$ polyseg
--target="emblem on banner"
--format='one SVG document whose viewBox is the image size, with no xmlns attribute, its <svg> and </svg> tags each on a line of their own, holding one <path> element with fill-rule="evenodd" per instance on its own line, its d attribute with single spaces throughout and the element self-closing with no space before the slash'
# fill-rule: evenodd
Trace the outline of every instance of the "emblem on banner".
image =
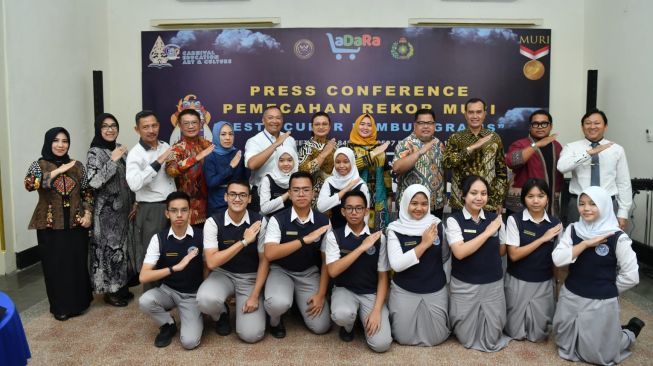
<svg viewBox="0 0 653 366">
<path fill-rule="evenodd" d="M 525 77 L 530 80 L 539 80 L 544 75 L 545 71 L 545 67 L 543 63 L 537 60 L 549 54 L 550 50 L 550 46 L 548 45 L 536 50 L 533 50 L 523 45 L 520 45 L 520 54 L 521 54 L 530 59 L 530 61 L 526 62 L 523 68 L 523 72 Z"/>
<path fill-rule="evenodd" d="M 150 52 L 149 57 L 151 62 L 148 67 L 164 68 L 165 67 L 173 67 L 168 61 L 170 60 L 175 60 L 179 58 L 180 51 L 180 47 L 174 44 L 170 44 L 166 45 L 162 40 L 161 36 L 158 36 Z"/>
<path fill-rule="evenodd" d="M 294 45 L 293 49 L 296 56 L 300 59 L 308 59 L 313 56 L 315 49 L 313 42 L 307 39 L 299 39 Z"/>
<path fill-rule="evenodd" d="M 209 127 L 208 127 L 211 120 L 211 115 L 201 102 L 196 95 L 188 94 L 178 101 L 176 108 L 177 110 L 171 115 L 170 120 L 173 127 L 173 131 L 171 134 L 169 142 L 172 145 L 180 139 L 181 133 L 178 124 L 178 116 L 181 111 L 185 109 L 195 109 L 200 115 L 200 120 L 202 128 L 200 131 L 200 136 L 203 136 L 205 139 L 212 140 L 212 134 Z"/>
<path fill-rule="evenodd" d="M 412 45 L 405 37 L 401 37 L 400 39 L 392 44 L 391 51 L 391 55 L 396 59 L 403 60 L 407 60 L 411 58 L 414 53 L 414 49 Z"/>
</svg>

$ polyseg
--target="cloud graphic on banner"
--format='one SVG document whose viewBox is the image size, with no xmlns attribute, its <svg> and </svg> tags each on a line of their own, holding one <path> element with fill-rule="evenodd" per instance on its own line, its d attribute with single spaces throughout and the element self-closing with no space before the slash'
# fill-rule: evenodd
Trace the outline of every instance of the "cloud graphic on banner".
<svg viewBox="0 0 653 366">
<path fill-rule="evenodd" d="M 499 125 L 503 128 L 516 128 L 523 127 L 527 125 L 530 114 L 541 108 L 525 107 L 519 107 L 517 108 L 509 109 L 502 117 L 498 118 L 497 123 Z"/>
<path fill-rule="evenodd" d="M 450 35 L 453 39 L 464 42 L 470 42 L 490 44 L 494 42 L 503 41 L 511 41 L 518 42 L 518 35 L 509 29 L 495 28 L 452 28 Z"/>
<path fill-rule="evenodd" d="M 217 49 L 227 52 L 254 53 L 260 50 L 279 50 L 281 45 L 277 40 L 270 36 L 259 32 L 253 32 L 247 29 L 229 29 L 227 30 L 223 30 L 216 38 L 214 44 Z"/>
<path fill-rule="evenodd" d="M 407 36 L 412 37 L 416 37 L 426 33 L 430 30 L 430 28 L 422 27 L 407 27 L 409 28 L 404 28 L 404 34 Z"/>
<path fill-rule="evenodd" d="M 186 30 L 182 31 L 178 31 L 176 35 L 170 39 L 170 43 L 172 43 L 178 45 L 182 47 L 187 45 L 187 44 L 195 42 L 197 38 L 194 31 L 190 30 Z"/>
</svg>

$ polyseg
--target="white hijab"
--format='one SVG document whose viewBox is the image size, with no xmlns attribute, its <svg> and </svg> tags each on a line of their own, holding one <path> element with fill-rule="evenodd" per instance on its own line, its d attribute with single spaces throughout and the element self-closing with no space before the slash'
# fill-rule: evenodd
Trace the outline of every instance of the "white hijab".
<svg viewBox="0 0 653 366">
<path fill-rule="evenodd" d="M 283 145 L 277 149 L 275 153 L 274 158 L 275 163 L 272 171 L 271 176 L 276 184 L 284 189 L 289 187 L 289 181 L 291 174 L 298 171 L 299 163 L 297 154 L 294 148 L 287 147 Z M 279 160 L 284 154 L 288 154 L 292 157 L 294 165 L 292 169 L 289 173 L 285 173 L 281 171 L 278 165 Z"/>
<path fill-rule="evenodd" d="M 424 185 L 414 184 L 406 188 L 401 197 L 399 213 L 399 219 L 389 224 L 388 229 L 400 234 L 412 236 L 421 236 L 428 227 L 432 224 L 438 225 L 441 221 L 441 220 L 429 212 L 423 218 L 418 220 L 412 217 L 408 211 L 410 202 L 417 193 L 423 193 L 428 198 L 428 206 L 430 209 L 430 192 Z"/>
<path fill-rule="evenodd" d="M 332 185 L 335 189 L 341 190 L 351 181 L 359 178 L 359 173 L 356 164 L 355 155 L 352 149 L 345 147 L 341 147 L 336 150 L 333 156 L 334 162 L 334 167 L 332 171 L 332 175 L 325 180 L 325 184 L 327 183 Z M 349 160 L 351 165 L 351 169 L 348 174 L 343 176 L 338 174 L 336 169 L 335 164 L 336 157 L 341 154 L 345 155 Z"/>
<path fill-rule="evenodd" d="M 578 222 L 574 223 L 574 228 L 577 235 L 584 240 L 592 239 L 598 236 L 602 236 L 616 232 L 621 230 L 618 221 L 614 212 L 611 197 L 603 188 L 596 186 L 591 186 L 583 190 L 576 203 L 580 203 L 580 198 L 582 194 L 587 195 L 596 205 L 599 211 L 598 218 L 591 222 L 585 221 L 581 215 Z"/>
</svg>

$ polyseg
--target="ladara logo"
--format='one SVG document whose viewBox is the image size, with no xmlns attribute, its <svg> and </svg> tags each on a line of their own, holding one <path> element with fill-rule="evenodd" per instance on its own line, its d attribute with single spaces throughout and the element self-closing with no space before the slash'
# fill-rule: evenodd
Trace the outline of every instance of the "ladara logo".
<svg viewBox="0 0 653 366">
<path fill-rule="evenodd" d="M 350 60 L 356 60 L 356 54 L 360 53 L 361 47 L 377 47 L 381 46 L 381 37 L 365 34 L 359 36 L 355 36 L 347 34 L 340 36 L 334 36 L 330 33 L 326 33 L 327 38 L 328 38 L 331 50 L 337 60 L 341 60 L 343 58 L 342 54 L 346 54 Z"/>
<path fill-rule="evenodd" d="M 293 49 L 296 56 L 301 59 L 308 59 L 313 56 L 315 49 L 313 42 L 307 39 L 299 39 L 294 45 Z"/>
<path fill-rule="evenodd" d="M 162 40 L 161 36 L 158 36 L 150 52 L 149 57 L 151 62 L 148 67 L 164 68 L 165 67 L 173 67 L 168 61 L 178 59 L 180 54 L 180 47 L 174 44 L 170 44 L 166 45 Z"/>
<path fill-rule="evenodd" d="M 396 59 L 403 60 L 407 60 L 411 58 L 414 53 L 414 49 L 412 45 L 405 37 L 401 37 L 400 39 L 392 44 L 391 51 L 391 55 Z"/>
</svg>

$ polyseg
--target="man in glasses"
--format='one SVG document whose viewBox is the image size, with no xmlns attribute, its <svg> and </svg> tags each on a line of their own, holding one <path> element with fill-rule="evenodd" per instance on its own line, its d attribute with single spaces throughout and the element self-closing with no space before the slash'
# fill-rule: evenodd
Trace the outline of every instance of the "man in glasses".
<svg viewBox="0 0 653 366">
<path fill-rule="evenodd" d="M 388 310 L 385 304 L 385 300 L 388 290 L 388 272 L 390 268 L 387 255 L 385 236 L 379 231 L 372 233 L 363 219 L 369 212 L 366 196 L 361 191 L 349 191 L 343 195 L 341 212 L 347 222 L 345 226 L 329 231 L 326 237 L 326 262 L 329 275 L 334 279 L 334 287 L 331 300 L 331 319 L 341 327 L 339 335 L 344 342 L 352 342 L 354 335 L 354 324 L 358 316 L 364 327 L 364 333 L 368 346 L 376 352 L 384 352 L 389 349 L 392 341 Z"/>
<path fill-rule="evenodd" d="M 213 152 L 215 146 L 209 141 L 199 136 L 199 132 L 202 128 L 200 115 L 198 111 L 193 109 L 184 109 L 179 113 L 178 122 L 182 134 L 181 139 L 171 147 L 172 152 L 166 163 L 166 172 L 169 176 L 174 178 L 178 189 L 188 194 L 191 198 L 191 210 L 190 223 L 196 227 L 201 228 L 206 219 L 208 200 L 208 191 L 203 173 L 203 159 Z"/>
<path fill-rule="evenodd" d="M 160 285 L 145 292 L 139 299 L 139 306 L 142 311 L 150 315 L 161 329 L 155 340 L 155 347 L 165 347 L 169 345 L 177 331 L 177 324 L 169 312 L 174 307 L 178 308 L 181 326 L 180 339 L 182 346 L 186 349 L 193 349 L 199 345 L 203 329 L 203 319 L 196 300 L 196 293 L 203 280 L 204 263 L 200 254 L 203 247 L 202 230 L 195 230 L 189 225 L 190 207 L 190 198 L 185 192 L 178 191 L 168 194 L 166 201 L 166 216 L 170 221 L 170 226 L 152 237 L 141 269 L 139 278 L 142 283 L 161 281 Z"/>
<path fill-rule="evenodd" d="M 325 259 L 323 238 L 330 227 L 327 216 L 311 209 L 313 194 L 313 184 L 311 174 L 304 172 L 296 172 L 291 175 L 289 182 L 289 189 L 292 206 L 274 215 L 268 223 L 265 238 L 265 256 L 271 263 L 265 290 L 265 308 L 270 318 L 270 334 L 276 338 L 283 338 L 287 334 L 281 316 L 291 308 L 294 299 L 307 327 L 315 334 L 324 334 L 330 329 L 329 307 L 326 301 L 327 288 L 329 280 Z"/>
<path fill-rule="evenodd" d="M 243 181 L 233 181 L 227 184 L 225 195 L 227 208 L 208 218 L 204 226 L 204 255 L 207 266 L 212 271 L 199 288 L 197 298 L 200 310 L 209 315 L 216 321 L 216 332 L 222 336 L 230 335 L 232 329 L 230 323 L 228 306 L 225 302 L 228 297 L 235 296 L 236 302 L 236 333 L 241 340 L 248 343 L 255 343 L 263 338 L 265 330 L 265 312 L 263 306 L 263 289 L 269 269 L 269 264 L 263 253 L 263 232 L 264 221 L 258 213 L 248 210 L 247 206 L 251 200 L 249 184 Z"/>
<path fill-rule="evenodd" d="M 506 164 L 512 171 L 514 175 L 512 185 L 509 189 L 506 205 L 508 215 L 523 210 L 520 197 L 523 185 L 530 178 L 537 178 L 545 180 L 548 184 L 550 189 L 548 193 L 549 201 L 548 213 L 560 218 L 560 194 L 563 183 L 563 175 L 556 169 L 562 148 L 561 144 L 556 140 L 557 134 L 551 134 L 553 120 L 548 111 L 541 109 L 533 112 L 529 118 L 529 136 L 515 141 L 510 145 L 505 157 Z"/>
<path fill-rule="evenodd" d="M 441 219 L 445 202 L 445 185 L 443 165 L 444 144 L 435 136 L 435 113 L 429 109 L 420 109 L 415 114 L 413 132 L 407 137 L 396 144 L 392 168 L 397 176 L 397 197 L 395 202 L 400 202 L 403 191 L 412 184 L 419 184 L 429 188 L 431 195 L 431 212 Z"/>
</svg>

